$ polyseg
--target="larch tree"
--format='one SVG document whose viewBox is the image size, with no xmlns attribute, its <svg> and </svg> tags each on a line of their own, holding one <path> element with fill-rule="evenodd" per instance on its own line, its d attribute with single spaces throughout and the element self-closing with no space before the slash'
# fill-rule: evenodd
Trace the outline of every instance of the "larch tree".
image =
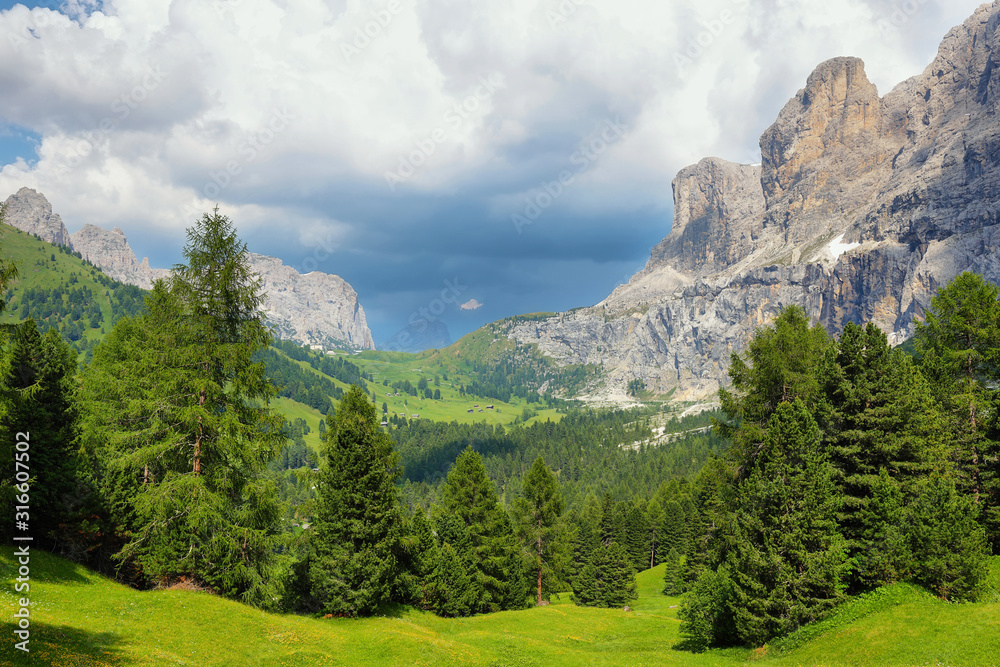
<svg viewBox="0 0 1000 667">
<path fill-rule="evenodd" d="M 268 405 L 276 393 L 255 356 L 272 340 L 260 309 L 264 297 L 260 279 L 252 272 L 245 244 L 238 239 L 233 223 L 215 210 L 190 227 L 183 254 L 189 263 L 176 266 L 170 279 L 157 281 L 146 299 L 146 312 L 135 318 L 122 318 L 94 354 L 94 361 L 86 369 L 80 394 L 83 406 L 83 448 L 92 475 L 105 497 L 115 531 L 123 541 L 118 562 L 135 564 L 142 578 L 162 583 L 183 578 L 195 580 L 222 593 L 259 606 L 271 606 L 278 600 L 271 571 L 280 510 L 272 484 L 265 478 L 265 467 L 284 443 L 284 419 Z"/>
<path fill-rule="evenodd" d="M 558 482 L 555 476 L 545 463 L 540 455 L 534 462 L 524 478 L 521 494 L 513 503 L 517 532 L 522 542 L 532 553 L 536 568 L 536 601 L 539 605 L 543 600 L 543 574 L 552 571 L 556 558 L 554 551 L 558 546 L 558 541 L 562 525 L 561 521 L 564 505 Z"/>
</svg>

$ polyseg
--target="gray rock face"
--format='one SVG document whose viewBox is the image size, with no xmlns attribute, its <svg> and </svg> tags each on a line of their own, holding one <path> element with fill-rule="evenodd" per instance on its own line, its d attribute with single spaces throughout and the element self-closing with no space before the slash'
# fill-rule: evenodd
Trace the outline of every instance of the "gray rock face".
<svg viewBox="0 0 1000 667">
<path fill-rule="evenodd" d="M 136 285 L 144 289 L 151 289 L 154 280 L 168 276 L 169 270 L 151 268 L 148 259 L 144 257 L 141 263 L 137 259 L 135 254 L 129 245 L 123 231 L 117 227 L 112 231 L 88 224 L 70 237 L 73 249 L 81 253 L 82 257 L 100 267 L 107 275 L 121 282 Z"/>
<path fill-rule="evenodd" d="M 561 363 L 592 363 L 604 367 L 606 397 L 623 396 L 626 381 L 641 377 L 650 388 L 664 392 L 674 387 L 676 399 L 694 399 L 711 395 L 725 382 L 730 353 L 744 349 L 755 328 L 770 321 L 785 305 L 798 304 L 835 334 L 849 321 L 873 321 L 898 342 L 912 334 L 913 324 L 938 288 L 962 271 L 971 269 L 1000 284 L 1000 65 L 1000 1 L 985 5 L 945 37 L 931 66 L 882 97 L 865 76 L 863 63 L 855 58 L 836 58 L 820 65 L 761 138 L 761 166 L 737 165 L 711 157 L 681 171 L 674 180 L 675 220 L 669 235 L 655 247 L 645 268 L 598 305 L 538 322 L 519 323 L 509 335 L 522 343 L 532 343 Z"/>
<path fill-rule="evenodd" d="M 257 254 L 250 254 L 252 268 L 260 274 L 267 297 L 264 306 L 270 324 L 276 327 L 280 338 L 308 344 L 365 349 L 376 349 L 356 292 L 348 283 L 338 276 L 315 271 L 302 275 L 276 258 Z"/>
<path fill-rule="evenodd" d="M 22 187 L 14 194 L 9 196 L 4 203 L 6 207 L 6 223 L 25 232 L 38 235 L 42 240 L 58 245 L 70 246 L 70 235 L 59 215 L 53 213 L 51 205 L 43 195 L 30 188 Z"/>
</svg>

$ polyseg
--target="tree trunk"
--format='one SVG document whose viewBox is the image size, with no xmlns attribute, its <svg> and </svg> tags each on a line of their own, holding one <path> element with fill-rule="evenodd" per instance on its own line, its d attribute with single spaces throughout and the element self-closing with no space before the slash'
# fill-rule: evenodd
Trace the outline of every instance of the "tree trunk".
<svg viewBox="0 0 1000 667">
<path fill-rule="evenodd" d="M 202 431 L 201 418 L 199 414 L 199 424 L 194 447 L 193 466 L 193 471 L 195 475 L 200 475 L 201 467 L 201 447 Z M 199 406 L 204 406 L 206 399 L 206 390 L 202 388 L 199 395 Z"/>
<path fill-rule="evenodd" d="M 537 545 L 538 565 L 537 588 L 537 603 L 540 605 L 542 601 L 542 565 L 541 554 L 542 552 L 541 537 L 539 534 Z"/>
</svg>

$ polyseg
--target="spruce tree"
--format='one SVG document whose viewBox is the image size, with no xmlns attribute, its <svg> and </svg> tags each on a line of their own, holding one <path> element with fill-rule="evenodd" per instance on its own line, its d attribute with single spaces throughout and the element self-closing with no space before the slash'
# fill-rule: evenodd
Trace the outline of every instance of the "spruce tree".
<svg viewBox="0 0 1000 667">
<path fill-rule="evenodd" d="M 111 514 L 111 530 L 125 542 L 117 557 L 122 564 L 136 563 L 144 577 L 160 584 L 185 577 L 206 584 L 222 594 L 267 607 L 277 599 L 272 573 L 279 509 L 272 485 L 264 478 L 265 467 L 284 443 L 282 418 L 267 405 L 276 392 L 254 357 L 268 346 L 271 336 L 259 309 L 263 299 L 260 280 L 252 273 L 245 245 L 239 241 L 231 221 L 217 213 L 206 215 L 189 230 L 184 255 L 190 264 L 177 266 L 170 281 L 157 281 L 146 299 L 146 312 L 136 318 L 122 318 L 97 350 L 83 377 L 83 447 L 90 475 L 100 489 Z"/>
<path fill-rule="evenodd" d="M 441 512 L 457 519 L 467 541 L 467 557 L 473 584 L 478 587 L 479 596 L 474 605 L 474 612 L 489 612 L 524 607 L 527 594 L 527 582 L 516 537 L 506 510 L 500 505 L 495 487 L 487 474 L 481 458 L 474 450 L 468 448 L 459 455 L 447 477 L 442 493 Z"/>
<path fill-rule="evenodd" d="M 1000 401 L 1000 393 L 996 388 L 1000 375 L 1000 290 L 977 275 L 967 272 L 958 276 L 935 296 L 924 315 L 924 322 L 918 322 L 914 339 L 916 349 L 921 358 L 921 367 L 950 418 L 950 456 L 956 468 L 960 489 L 971 495 L 982 517 L 994 553 L 1000 553 L 1000 425 L 995 407 Z"/>
<path fill-rule="evenodd" d="M 673 596 L 682 594 L 685 589 L 685 581 L 683 565 L 681 559 L 681 554 L 673 547 L 668 553 L 664 559 L 666 564 L 664 576 L 664 587 L 662 593 Z"/>
<path fill-rule="evenodd" d="M 793 402 L 779 404 L 764 435 L 763 450 L 755 460 L 754 469 L 739 487 L 739 504 L 729 568 L 733 585 L 733 610 L 740 640 L 752 645 L 758 645 L 821 617 L 841 599 L 846 568 L 846 547 L 836 524 L 838 500 L 832 478 L 833 471 L 821 443 L 821 434 L 813 418 L 800 399 Z"/>
<path fill-rule="evenodd" d="M 311 543 L 312 551 L 310 575 L 313 595 L 324 613 L 347 616 L 370 615 L 380 605 L 390 600 L 399 572 L 399 557 L 402 517 L 395 483 L 400 473 L 392 441 L 380 428 L 376 409 L 360 386 L 352 386 L 344 395 L 333 418 L 328 418 L 325 446 L 326 464 L 321 468 Z"/>
<path fill-rule="evenodd" d="M 635 578 L 635 572 L 628 554 L 616 541 L 606 545 L 602 545 L 595 549 L 574 585 L 574 596 L 577 603 L 582 606 L 611 607 L 621 606 L 637 597 L 637 590 Z"/>
<path fill-rule="evenodd" d="M 643 507 L 634 500 L 627 505 L 625 517 L 625 548 L 632 561 L 633 567 L 637 572 L 646 569 L 648 550 L 648 520 Z"/>
<path fill-rule="evenodd" d="M 901 493 L 903 498 L 912 497 L 911 488 L 915 480 L 926 474 L 934 463 L 945 439 L 943 423 L 927 382 L 903 351 L 890 349 L 884 333 L 871 323 L 863 327 L 849 322 L 837 344 L 831 348 L 821 372 L 824 393 L 818 411 L 826 432 L 826 439 L 843 503 L 837 520 L 848 543 L 853 564 L 851 579 L 853 591 L 873 588 L 892 581 L 898 568 L 885 560 L 888 532 L 894 510 L 888 505 L 870 506 L 879 499 L 886 500 L 885 493 Z M 875 485 L 881 485 L 881 495 L 875 493 Z M 887 482 L 882 477 L 882 471 L 893 481 Z"/>
<path fill-rule="evenodd" d="M 0 436 L 8 443 L 14 443 L 16 431 L 27 433 L 30 438 L 26 470 L 31 470 L 31 532 L 37 543 L 75 558 L 81 558 L 92 545 L 95 530 L 85 530 L 81 514 L 88 490 L 77 480 L 77 425 L 76 408 L 72 398 L 77 355 L 53 328 L 41 336 L 34 321 L 30 319 L 18 324 L 13 333 L 6 372 L 0 380 L 9 393 L 8 409 L 0 418 Z M 8 483 L 14 483 L 14 468 L 12 464 L 5 478 Z"/>
<path fill-rule="evenodd" d="M 532 554 L 536 572 L 536 603 L 540 604 L 543 599 L 543 575 L 547 572 L 551 573 L 556 560 L 556 550 L 559 546 L 559 538 L 562 525 L 561 520 L 564 505 L 557 480 L 540 455 L 532 465 L 524 479 L 521 494 L 514 502 L 513 508 L 516 519 L 518 535 L 525 546 Z"/>
<path fill-rule="evenodd" d="M 662 560 L 660 541 L 660 532 L 664 519 L 664 513 L 661 505 L 657 499 L 653 498 L 647 506 L 647 518 L 648 524 L 647 528 L 648 562 L 648 567 L 651 568 L 663 561 Z"/>
</svg>

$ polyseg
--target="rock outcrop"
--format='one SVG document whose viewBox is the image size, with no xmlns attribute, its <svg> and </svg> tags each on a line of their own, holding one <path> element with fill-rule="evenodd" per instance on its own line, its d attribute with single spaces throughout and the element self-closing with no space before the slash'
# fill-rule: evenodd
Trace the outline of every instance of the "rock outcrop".
<svg viewBox="0 0 1000 667">
<path fill-rule="evenodd" d="M 914 322 L 939 288 L 957 274 L 970 269 L 1000 284 L 1000 31 L 1000 1 L 985 5 L 945 37 L 932 64 L 881 98 L 857 58 L 836 58 L 821 64 L 761 138 L 761 165 L 738 165 L 711 157 L 681 171 L 673 181 L 675 215 L 671 232 L 653 251 L 646 267 L 597 306 L 515 326 L 508 335 L 523 343 L 533 343 L 560 363 L 591 363 L 604 368 L 606 395 L 624 394 L 625 382 L 638 377 L 659 393 L 675 389 L 676 399 L 709 397 L 724 382 L 731 352 L 742 350 L 757 327 L 770 321 L 782 307 L 796 303 L 835 334 L 848 322 L 873 321 L 898 342 L 912 334 Z"/>
<path fill-rule="evenodd" d="M 44 196 L 33 189 L 26 187 L 22 187 L 14 194 L 9 196 L 4 203 L 6 210 L 5 222 L 10 225 L 25 232 L 37 235 L 43 240 L 57 245 L 70 246 L 70 235 L 59 215 L 53 213 L 51 205 Z"/>
<path fill-rule="evenodd" d="M 267 296 L 264 306 L 270 324 L 276 327 L 279 337 L 307 344 L 364 349 L 376 349 L 356 292 L 347 282 L 338 276 L 315 271 L 301 275 L 293 268 L 285 265 L 277 258 L 251 253 L 251 266 L 263 279 L 263 290 Z"/>
<path fill-rule="evenodd" d="M 142 262 L 137 261 L 137 257 L 129 245 L 123 231 L 117 227 L 111 231 L 89 224 L 70 236 L 73 249 L 81 253 L 82 258 L 90 261 L 101 268 L 104 273 L 121 282 L 136 285 L 144 289 L 151 289 L 154 280 L 169 275 L 169 270 L 151 268 L 148 259 L 144 257 Z"/>
</svg>

